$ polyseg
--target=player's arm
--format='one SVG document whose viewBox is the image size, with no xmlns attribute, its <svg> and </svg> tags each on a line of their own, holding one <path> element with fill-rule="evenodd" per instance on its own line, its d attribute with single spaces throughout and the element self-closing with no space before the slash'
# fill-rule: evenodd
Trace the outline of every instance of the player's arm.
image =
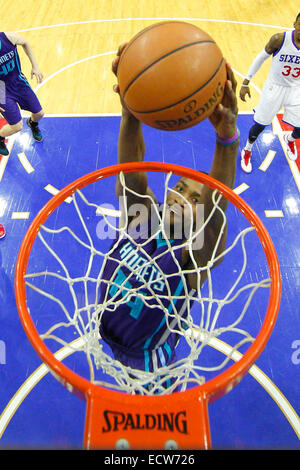
<svg viewBox="0 0 300 470">
<path fill-rule="evenodd" d="M 17 46 L 22 46 L 31 63 L 32 67 L 31 74 L 31 78 L 36 77 L 38 83 L 41 83 L 43 79 L 43 75 L 39 67 L 37 62 L 31 45 L 28 40 L 17 33 L 13 32 L 7 32 L 6 35 L 9 40 L 13 44 Z"/>
<path fill-rule="evenodd" d="M 252 63 L 244 80 L 240 89 L 240 98 L 244 101 L 246 101 L 246 94 L 251 98 L 250 87 L 249 89 L 249 84 L 251 80 L 266 60 L 279 49 L 282 43 L 283 39 L 283 33 L 279 33 L 272 36 L 266 45 L 263 51 L 262 51 L 257 55 Z"/>
<path fill-rule="evenodd" d="M 236 172 L 236 163 L 239 144 L 239 135 L 237 127 L 237 121 L 238 111 L 236 93 L 236 88 L 237 84 L 231 68 L 227 63 L 227 79 L 223 99 L 209 119 L 215 130 L 216 134 L 216 143 L 212 166 L 211 165 L 210 176 L 218 180 L 232 189 L 234 187 Z M 199 266 L 206 266 L 211 257 L 222 228 L 224 221 L 222 214 L 219 210 L 215 210 L 213 216 L 205 228 L 203 247 L 199 250 L 194 252 L 194 258 Z M 202 193 L 200 203 L 204 205 L 204 219 L 207 220 L 214 207 L 212 199 L 213 190 L 204 185 Z M 222 252 L 225 248 L 227 229 L 226 223 L 224 230 L 218 249 L 217 254 Z M 223 196 L 217 206 L 223 211 L 226 211 L 228 201 Z M 197 283 L 197 277 L 193 274 L 189 276 L 189 282 L 192 287 L 196 287 Z M 206 278 L 206 272 L 202 273 L 201 284 Z M 189 267 L 193 268 L 193 263 L 189 262 Z M 220 261 L 214 265 L 219 264 Z"/>
<path fill-rule="evenodd" d="M 145 152 L 145 145 L 142 127 L 142 123 L 131 114 L 120 97 L 122 109 L 121 120 L 118 141 L 118 163 L 142 162 L 144 160 Z M 126 186 L 130 189 L 141 195 L 149 195 L 154 198 L 152 192 L 148 186 L 147 176 L 147 172 L 135 172 L 124 174 Z M 141 198 L 127 191 L 126 196 L 127 207 L 137 203 L 149 208 L 151 204 L 151 200 L 148 198 Z M 117 55 L 112 64 L 112 69 L 115 75 L 117 74 L 117 68 L 121 54 L 127 44 L 122 44 L 119 48 Z M 124 190 L 119 177 L 118 176 L 116 184 L 116 195 L 119 197 L 124 195 Z M 119 89 L 118 85 L 114 85 L 114 91 L 119 94 Z"/>
<path fill-rule="evenodd" d="M 227 79 L 225 85 L 224 95 L 221 103 L 218 105 L 209 119 L 216 133 L 216 145 L 210 175 L 232 189 L 235 181 L 236 169 L 236 160 L 239 143 L 239 136 L 237 126 L 238 108 L 237 104 L 236 91 L 237 83 L 230 65 L 226 63 L 227 73 Z M 210 200 L 211 189 L 206 188 L 203 193 L 204 197 Z M 225 208 L 225 201 L 222 206 Z"/>
</svg>

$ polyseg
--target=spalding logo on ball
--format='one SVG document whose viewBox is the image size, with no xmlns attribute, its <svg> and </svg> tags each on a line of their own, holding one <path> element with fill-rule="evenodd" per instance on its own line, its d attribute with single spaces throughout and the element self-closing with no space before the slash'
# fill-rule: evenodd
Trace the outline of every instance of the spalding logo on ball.
<svg viewBox="0 0 300 470">
<path fill-rule="evenodd" d="M 224 59 L 221 51 L 213 39 L 205 32 L 194 25 L 180 21 L 166 21 L 149 26 L 140 32 L 128 43 L 121 56 L 118 68 L 118 81 L 121 95 L 130 112 L 147 125 L 162 130 L 179 130 L 191 127 L 206 119 L 220 102 L 223 96 L 226 77 L 226 68 Z"/>
</svg>

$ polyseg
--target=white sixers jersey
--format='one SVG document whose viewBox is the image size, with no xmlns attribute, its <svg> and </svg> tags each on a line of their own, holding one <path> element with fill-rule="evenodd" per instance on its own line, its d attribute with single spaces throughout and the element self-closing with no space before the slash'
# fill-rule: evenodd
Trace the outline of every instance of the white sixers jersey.
<svg viewBox="0 0 300 470">
<path fill-rule="evenodd" d="M 288 31 L 284 33 L 283 41 L 281 47 L 273 55 L 272 62 L 268 78 L 268 81 L 284 86 L 300 86 L 300 48 L 297 47 L 294 38 L 294 30 L 292 31 Z"/>
</svg>

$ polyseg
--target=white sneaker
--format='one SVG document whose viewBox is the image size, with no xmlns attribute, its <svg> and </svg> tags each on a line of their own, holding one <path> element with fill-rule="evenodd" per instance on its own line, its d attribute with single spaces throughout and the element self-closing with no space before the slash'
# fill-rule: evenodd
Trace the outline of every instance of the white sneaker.
<svg viewBox="0 0 300 470">
<path fill-rule="evenodd" d="M 251 151 L 244 148 L 243 148 L 241 152 L 241 167 L 243 171 L 247 173 L 251 173 L 252 171 L 251 155 Z"/>
<path fill-rule="evenodd" d="M 288 139 L 288 135 L 290 134 L 284 134 L 283 139 L 286 145 L 286 149 L 288 158 L 293 161 L 297 160 L 297 152 L 296 141 L 290 142 Z"/>
</svg>

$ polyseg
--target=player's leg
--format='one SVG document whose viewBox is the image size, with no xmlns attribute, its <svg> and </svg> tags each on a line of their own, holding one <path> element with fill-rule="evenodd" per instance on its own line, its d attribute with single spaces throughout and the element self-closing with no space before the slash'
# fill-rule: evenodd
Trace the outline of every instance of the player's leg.
<svg viewBox="0 0 300 470">
<path fill-rule="evenodd" d="M 31 116 L 25 121 L 32 131 L 32 135 L 35 140 L 40 142 L 42 139 L 42 134 L 39 128 L 39 121 L 44 117 L 44 112 L 37 96 L 30 86 L 25 83 L 19 84 L 19 90 L 18 103 L 21 109 L 31 112 Z"/>
<path fill-rule="evenodd" d="M 297 151 L 296 142 L 297 139 L 300 139 L 300 128 L 294 128 L 292 132 L 284 135 L 284 140 L 286 144 L 286 149 L 288 158 L 293 161 L 297 160 L 298 155 Z"/>
<path fill-rule="evenodd" d="M 27 124 L 31 129 L 33 137 L 36 141 L 41 141 L 43 137 L 38 125 L 39 121 L 43 118 L 44 114 L 44 111 L 41 109 L 40 111 L 36 113 L 32 113 L 30 118 L 27 119 Z"/>
<path fill-rule="evenodd" d="M 249 173 L 252 171 L 252 167 L 251 156 L 252 148 L 254 143 L 260 134 L 264 130 L 266 126 L 258 123 L 255 123 L 250 129 L 246 145 L 245 146 L 242 150 L 241 155 L 241 167 L 244 172 Z"/>
<path fill-rule="evenodd" d="M 251 173 L 252 169 L 252 148 L 259 135 L 261 134 L 267 125 L 271 124 L 272 121 L 281 108 L 284 101 L 284 95 L 285 91 L 282 87 L 266 82 L 261 95 L 258 105 L 255 110 L 254 117 L 254 124 L 250 129 L 246 145 L 242 150 L 241 155 L 241 167 L 244 172 Z"/>
<path fill-rule="evenodd" d="M 7 96 L 6 102 L 4 106 L 4 111 L 1 113 L 7 122 L 7 124 L 3 126 L 0 130 L 0 155 L 8 155 L 8 150 L 5 144 L 5 139 L 10 136 L 20 131 L 23 125 L 20 110 L 15 100 Z"/>
<path fill-rule="evenodd" d="M 290 125 L 294 128 L 292 132 L 284 134 L 284 139 L 286 146 L 286 150 L 288 158 L 294 162 L 297 158 L 297 153 L 296 140 L 300 138 L 300 90 L 299 86 L 297 87 L 291 87 L 288 92 L 288 98 L 286 103 L 284 109 L 283 121 Z"/>
</svg>

